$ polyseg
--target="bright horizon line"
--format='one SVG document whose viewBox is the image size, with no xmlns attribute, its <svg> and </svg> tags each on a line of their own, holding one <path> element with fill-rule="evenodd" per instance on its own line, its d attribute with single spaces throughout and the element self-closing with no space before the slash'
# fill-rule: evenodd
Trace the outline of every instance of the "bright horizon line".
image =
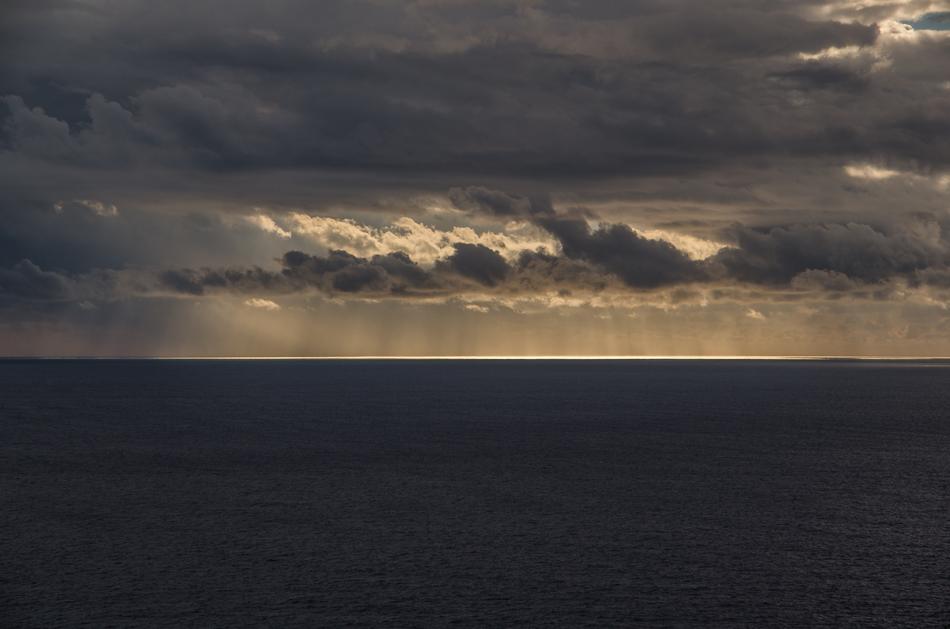
<svg viewBox="0 0 950 629">
<path fill-rule="evenodd" d="M 0 356 L 0 360 L 197 360 L 219 361 L 240 360 L 248 361 L 255 360 L 267 361 L 312 360 L 342 361 L 353 360 L 407 361 L 418 360 L 518 360 L 532 361 L 555 360 L 573 361 L 672 360 L 792 361 L 828 361 L 841 360 L 864 361 L 950 361 L 950 356 L 871 356 L 849 355 L 651 355 L 449 355 L 365 355 L 343 356 L 138 356 L 134 355 L 119 356 L 76 355 L 12 356 Z"/>
</svg>

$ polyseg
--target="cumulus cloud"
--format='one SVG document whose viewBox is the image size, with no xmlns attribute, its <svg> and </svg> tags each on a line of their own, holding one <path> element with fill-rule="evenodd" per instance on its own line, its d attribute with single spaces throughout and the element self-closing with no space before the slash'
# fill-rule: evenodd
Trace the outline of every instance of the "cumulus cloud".
<svg viewBox="0 0 950 629">
<path fill-rule="evenodd" d="M 627 226 L 619 224 L 605 225 L 591 230 L 586 221 L 579 219 L 542 219 L 539 223 L 558 238 L 565 257 L 593 263 L 618 276 L 629 286 L 640 288 L 653 288 L 669 284 L 698 281 L 704 278 L 704 269 L 684 253 L 666 241 L 649 239 L 639 235 Z"/>
</svg>

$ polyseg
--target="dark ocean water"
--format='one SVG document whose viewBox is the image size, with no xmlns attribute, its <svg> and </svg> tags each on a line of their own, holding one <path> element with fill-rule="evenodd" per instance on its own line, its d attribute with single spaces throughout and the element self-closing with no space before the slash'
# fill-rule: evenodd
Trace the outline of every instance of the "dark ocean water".
<svg viewBox="0 0 950 629">
<path fill-rule="evenodd" d="M 621 626 L 764 626 L 945 627 L 950 625 L 950 365 L 940 363 L 611 361 L 0 361 L 0 627 Z"/>
</svg>

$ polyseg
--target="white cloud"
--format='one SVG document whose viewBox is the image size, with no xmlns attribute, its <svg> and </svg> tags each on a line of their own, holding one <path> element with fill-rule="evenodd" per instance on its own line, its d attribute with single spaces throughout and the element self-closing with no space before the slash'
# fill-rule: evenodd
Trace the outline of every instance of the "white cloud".
<svg viewBox="0 0 950 629">
<path fill-rule="evenodd" d="M 942 192 L 950 188 L 950 175 L 930 174 L 921 174 L 910 171 L 903 171 L 890 169 L 865 163 L 866 164 L 853 164 L 844 166 L 844 170 L 847 175 L 854 178 L 876 181 L 884 181 L 898 178 L 898 181 L 929 185 L 938 191 Z"/>
<path fill-rule="evenodd" d="M 305 235 L 324 247 L 331 249 L 343 249 L 362 257 L 367 257 L 399 251 L 407 253 L 413 260 L 423 265 L 432 265 L 437 260 L 452 255 L 456 243 L 480 244 L 495 250 L 508 259 L 514 259 L 521 251 L 542 248 L 553 253 L 557 248 L 556 240 L 536 226 L 526 223 L 513 222 L 506 225 L 504 232 L 477 231 L 469 227 L 454 227 L 448 230 L 440 230 L 417 221 L 409 217 L 402 217 L 383 227 L 371 227 L 352 220 L 309 215 L 301 213 L 292 213 L 289 217 L 294 232 Z"/>
<path fill-rule="evenodd" d="M 288 239 L 292 237 L 292 232 L 286 230 L 281 227 L 270 217 L 264 214 L 261 213 L 244 217 L 248 222 L 266 232 L 274 234 L 282 239 Z"/>
<path fill-rule="evenodd" d="M 74 199 L 73 203 L 89 210 L 96 215 L 102 217 L 114 217 L 118 215 L 118 210 L 116 206 L 112 204 L 108 204 L 97 200 L 89 199 Z M 53 206 L 55 213 L 62 213 L 67 204 L 65 201 L 57 201 Z"/>
<path fill-rule="evenodd" d="M 877 22 L 879 34 L 873 45 L 859 46 L 830 47 L 813 53 L 798 53 L 797 58 L 807 61 L 831 61 L 849 66 L 856 71 L 870 71 L 876 73 L 895 69 L 895 63 L 902 68 L 909 62 L 914 63 L 921 53 L 918 46 L 929 43 L 940 45 L 950 38 L 950 31 L 922 30 L 915 30 L 913 26 L 894 19 L 887 19 Z M 900 73 L 889 76 L 889 81 L 896 81 Z"/>
<path fill-rule="evenodd" d="M 504 231 L 478 231 L 468 226 L 456 226 L 449 229 L 439 229 L 405 216 L 381 227 L 368 226 L 352 219 L 310 215 L 300 212 L 292 212 L 278 224 L 271 216 L 261 213 L 245 217 L 248 222 L 265 231 L 287 239 L 295 234 L 306 237 L 327 249 L 341 249 L 361 257 L 369 257 L 403 251 L 418 263 L 427 267 L 454 253 L 454 245 L 458 243 L 479 244 L 497 251 L 510 261 L 516 259 L 522 251 L 542 249 L 553 254 L 559 250 L 557 240 L 536 225 L 522 221 L 511 221 L 504 226 Z M 705 259 L 715 254 L 725 246 L 721 243 L 665 230 L 642 230 L 630 227 L 646 238 L 666 241 L 696 260 Z"/>
<path fill-rule="evenodd" d="M 844 166 L 844 170 L 847 175 L 854 178 L 876 180 L 882 180 L 891 178 L 900 175 L 899 171 L 889 169 L 880 167 L 870 164 L 853 164 Z"/>
<path fill-rule="evenodd" d="M 700 260 L 710 258 L 726 246 L 721 243 L 683 234 L 661 230 L 639 230 L 633 228 L 644 237 L 655 240 L 662 240 L 668 242 L 694 260 Z"/>
<path fill-rule="evenodd" d="M 250 298 L 245 301 L 244 304 L 251 307 L 271 311 L 276 311 L 281 309 L 279 305 L 273 301 L 259 298 Z"/>
</svg>

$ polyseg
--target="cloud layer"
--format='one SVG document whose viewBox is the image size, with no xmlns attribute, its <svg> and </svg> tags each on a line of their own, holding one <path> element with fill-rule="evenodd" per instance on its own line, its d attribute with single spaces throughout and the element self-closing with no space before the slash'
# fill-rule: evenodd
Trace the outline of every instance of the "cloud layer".
<svg viewBox="0 0 950 629">
<path fill-rule="evenodd" d="M 888 334 L 922 325 L 941 331 L 946 320 L 950 175 L 950 5 L 933 1 L 649 0 L 550 0 L 183 2 L 64 0 L 7 4 L 0 19 L 0 340 L 31 334 L 85 335 L 89 325 L 118 325 L 115 310 L 146 312 L 149 329 L 174 325 L 168 309 L 231 304 L 234 317 L 288 317 L 314 299 L 390 317 L 388 308 L 424 308 L 465 328 L 472 316 L 494 321 L 505 308 L 526 317 L 541 307 L 585 312 L 591 326 L 609 309 L 695 312 L 677 325 L 702 329 L 719 305 L 747 324 L 812 330 L 818 348 L 838 323 L 868 316 L 870 302 L 887 309 Z M 798 307 L 821 310 L 833 302 L 838 309 L 820 321 Z M 657 335 L 687 334 L 650 319 Z M 904 322 L 910 304 L 931 311 Z"/>
</svg>

